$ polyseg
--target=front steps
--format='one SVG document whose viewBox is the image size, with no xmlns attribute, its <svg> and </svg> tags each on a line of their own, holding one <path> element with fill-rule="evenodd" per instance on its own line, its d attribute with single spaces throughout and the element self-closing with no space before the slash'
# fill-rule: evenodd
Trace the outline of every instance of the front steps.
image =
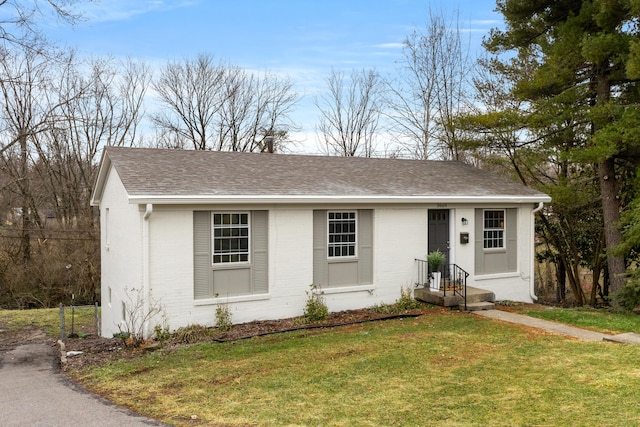
<svg viewBox="0 0 640 427">
<path fill-rule="evenodd" d="M 442 291 L 434 291 L 427 288 L 416 288 L 414 291 L 414 296 L 417 300 L 436 305 L 447 307 L 458 307 L 465 311 L 464 300 L 461 296 L 455 294 L 451 291 L 447 291 L 446 294 Z M 487 310 L 495 308 L 495 295 L 493 292 L 478 288 L 471 287 L 467 287 L 467 298 L 466 311 Z"/>
<path fill-rule="evenodd" d="M 493 302 L 485 301 L 483 302 L 467 303 L 466 310 L 466 311 L 470 311 L 489 310 L 495 309 L 495 303 Z M 464 304 L 460 305 L 460 310 L 464 310 Z"/>
</svg>

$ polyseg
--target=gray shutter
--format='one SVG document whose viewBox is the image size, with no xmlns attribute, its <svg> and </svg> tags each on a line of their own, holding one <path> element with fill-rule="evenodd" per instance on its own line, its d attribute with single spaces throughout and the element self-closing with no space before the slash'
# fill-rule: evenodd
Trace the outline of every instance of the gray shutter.
<svg viewBox="0 0 640 427">
<path fill-rule="evenodd" d="M 474 242 L 475 248 L 475 274 L 483 274 L 485 270 L 484 263 L 485 265 L 484 256 L 484 232 L 483 234 L 484 220 L 483 209 L 477 207 L 475 210 Z"/>
<path fill-rule="evenodd" d="M 252 247 L 251 258 L 252 271 L 253 293 L 268 293 L 268 211 L 252 211 L 251 236 L 251 243 Z"/>
<path fill-rule="evenodd" d="M 212 262 L 211 247 L 211 216 L 209 211 L 193 211 L 194 268 L 194 298 L 199 299 L 212 297 L 213 293 L 211 282 L 211 266 Z"/>
<path fill-rule="evenodd" d="M 508 261 L 507 262 L 507 267 L 508 271 L 517 271 L 517 214 L 518 210 L 515 208 L 506 209 L 506 245 Z"/>
<path fill-rule="evenodd" d="M 322 287 L 327 285 L 328 268 L 327 259 L 327 210 L 313 210 L 313 284 Z"/>
<path fill-rule="evenodd" d="M 358 265 L 358 273 L 359 278 L 358 282 L 361 284 L 368 284 L 373 283 L 373 210 L 358 210 L 358 256 L 359 260 Z"/>
</svg>

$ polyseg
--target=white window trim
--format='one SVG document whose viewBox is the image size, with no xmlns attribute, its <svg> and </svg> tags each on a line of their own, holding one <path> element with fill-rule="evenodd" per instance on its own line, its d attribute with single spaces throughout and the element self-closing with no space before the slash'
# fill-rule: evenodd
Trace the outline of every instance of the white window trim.
<svg viewBox="0 0 640 427">
<path fill-rule="evenodd" d="M 251 234 L 252 230 L 251 221 L 251 211 L 211 211 L 210 222 L 211 220 L 211 264 L 213 267 L 217 267 L 250 265 L 251 261 Z M 215 263 L 214 259 L 216 255 L 215 248 L 215 231 L 216 227 L 214 221 L 214 217 L 218 214 L 247 214 L 247 227 L 248 233 L 247 238 L 248 242 L 247 249 L 247 261 L 225 262 Z"/>
<path fill-rule="evenodd" d="M 268 294 L 259 294 L 241 295 L 226 297 L 209 298 L 201 299 L 194 299 L 194 306 L 201 306 L 222 304 L 231 303 L 247 302 L 254 301 L 269 300 L 272 295 Z"/>
<path fill-rule="evenodd" d="M 327 260 L 332 261 L 350 259 L 357 259 L 359 254 L 358 253 L 358 231 L 359 225 L 358 210 L 328 210 L 326 215 L 327 227 L 326 240 Z M 354 246 L 354 255 L 336 256 L 337 255 L 329 256 L 329 233 L 330 235 L 329 226 L 330 221 L 329 217 L 331 213 L 353 213 L 355 222 L 355 241 L 353 242 Z"/>
<path fill-rule="evenodd" d="M 475 276 L 475 280 L 479 282 L 481 281 L 492 280 L 503 279 L 510 278 L 519 277 L 523 280 L 525 280 L 519 271 L 514 271 L 516 272 L 496 273 L 479 274 Z"/>
<path fill-rule="evenodd" d="M 315 294 L 333 294 L 346 293 L 367 291 L 371 294 L 377 287 L 373 284 L 364 284 L 362 285 L 358 285 L 335 287 L 328 287 L 315 289 L 313 292 Z"/>
<path fill-rule="evenodd" d="M 506 241 L 507 219 L 507 214 L 506 209 L 483 209 L 482 225 L 483 229 L 482 228 L 483 234 L 482 233 L 483 243 L 483 250 L 487 252 L 501 252 L 506 250 Z M 496 211 L 501 211 L 503 214 L 503 228 L 485 228 L 486 219 L 486 215 L 485 217 L 487 211 L 495 212 Z M 489 248 L 485 247 L 486 240 L 485 237 L 485 231 L 502 231 L 502 246 Z"/>
</svg>

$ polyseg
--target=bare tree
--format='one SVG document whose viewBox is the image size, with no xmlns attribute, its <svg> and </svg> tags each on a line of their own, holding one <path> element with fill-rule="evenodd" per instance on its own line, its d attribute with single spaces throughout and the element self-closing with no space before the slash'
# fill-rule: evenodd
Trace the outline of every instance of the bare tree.
<svg viewBox="0 0 640 427">
<path fill-rule="evenodd" d="M 89 201 L 100 150 L 104 145 L 130 145 L 136 142 L 136 130 L 141 116 L 142 100 L 150 77 L 147 65 L 130 61 L 119 67 L 114 61 L 97 59 L 88 64 L 77 63 L 71 53 L 57 55 L 55 60 L 26 47 L 19 55 L 16 49 L 0 63 L 0 183 L 5 226 L 0 244 L 0 279 L 6 286 L 0 289 L 0 303 L 20 307 L 32 305 L 48 306 L 67 296 L 67 289 L 72 285 L 76 296 L 82 295 L 84 301 L 93 302 L 98 296 L 99 247 L 93 214 Z M 74 268 L 72 276 L 67 270 L 72 263 Z"/>
<path fill-rule="evenodd" d="M 225 71 L 225 67 L 221 64 L 216 64 L 212 55 L 201 54 L 194 60 L 186 60 L 182 62 L 170 62 L 162 70 L 158 79 L 154 82 L 153 87 L 158 95 L 160 103 L 164 108 L 160 112 L 153 115 L 152 120 L 162 133 L 171 137 L 182 145 L 180 148 L 184 148 L 184 144 L 192 144 L 193 148 L 199 150 L 210 148 L 212 138 L 215 133 L 215 118 L 218 111 L 222 106 Z"/>
<path fill-rule="evenodd" d="M 74 10 L 74 6 L 84 0 L 0 0 L 0 42 L 1 48 L 0 53 L 4 55 L 13 48 L 33 50 L 41 54 L 51 53 L 50 57 L 54 58 L 53 51 L 47 52 L 45 40 L 38 25 L 38 20 L 56 18 L 72 25 L 81 18 L 81 14 Z"/>
<path fill-rule="evenodd" d="M 456 114 L 464 103 L 466 87 L 466 75 L 471 68 L 468 56 L 468 49 L 463 48 L 457 16 L 451 20 L 443 13 L 437 15 L 430 12 L 430 20 L 422 31 L 415 30 L 404 42 L 403 59 L 402 66 L 398 74 L 398 79 L 387 81 L 389 117 L 401 144 L 411 157 L 426 159 L 435 157 L 448 158 L 458 158 L 456 129 L 453 124 Z"/>
<path fill-rule="evenodd" d="M 284 143 L 290 129 L 294 126 L 288 118 L 288 114 L 293 106 L 297 101 L 297 95 L 292 92 L 292 84 L 288 78 L 283 78 L 267 73 L 263 75 L 248 72 L 237 67 L 230 67 L 227 71 L 224 83 L 224 101 L 218 115 L 218 133 L 219 139 L 216 149 L 232 151 L 268 151 L 265 137 L 272 137 L 274 145 L 272 149 L 278 152 L 280 146 Z"/>
<path fill-rule="evenodd" d="M 142 102 L 150 80 L 150 72 L 146 64 L 129 60 L 120 65 L 111 60 L 95 59 L 88 64 L 89 74 L 85 76 L 79 69 L 79 65 L 66 75 L 62 76 L 50 96 L 56 98 L 59 102 L 50 126 L 35 142 L 38 155 L 38 162 L 35 168 L 42 186 L 46 191 L 50 208 L 54 210 L 60 225 L 72 226 L 80 222 L 90 229 L 93 225 L 93 212 L 89 206 L 90 190 L 95 179 L 96 166 L 101 148 L 107 145 L 132 145 L 136 143 L 137 128 L 142 116 Z M 82 96 L 73 97 L 69 96 L 80 91 Z"/>
<path fill-rule="evenodd" d="M 320 112 L 320 121 L 317 127 L 319 138 L 327 153 L 342 156 L 359 156 L 370 157 L 374 154 L 376 147 L 376 135 L 382 110 L 382 82 L 377 72 L 373 69 L 363 70 L 358 71 L 353 70 L 348 78 L 341 72 L 333 70 L 327 80 L 328 94 L 315 99 L 315 103 Z"/>
<path fill-rule="evenodd" d="M 1 171 L 9 177 L 9 185 L 15 196 L 15 202 L 21 205 L 20 213 L 22 226 L 22 239 L 21 252 L 24 260 L 30 260 L 30 243 L 32 227 L 40 225 L 39 209 L 40 205 L 36 191 L 32 190 L 31 166 L 37 157 L 34 148 L 39 137 L 51 127 L 57 109 L 70 99 L 61 100 L 53 100 L 49 95 L 52 89 L 53 76 L 56 70 L 62 74 L 66 74 L 73 60 L 72 55 L 67 55 L 64 61 L 60 58 L 55 61 L 26 48 L 20 55 L 10 55 L 0 62 L 0 103 L 3 141 L 0 152 Z M 79 96 L 79 92 L 68 93 L 71 99 Z"/>
<path fill-rule="evenodd" d="M 294 126 L 288 115 L 299 98 L 292 90 L 291 80 L 268 73 L 262 74 L 248 72 L 238 67 L 215 63 L 212 56 L 202 54 L 195 61 L 187 60 L 181 63 L 170 63 L 162 71 L 160 77 L 154 84 L 163 108 L 151 118 L 158 128 L 161 145 L 177 148 L 209 149 L 231 151 L 266 151 L 265 136 L 272 136 L 277 146 L 283 146 L 289 132 Z"/>
</svg>

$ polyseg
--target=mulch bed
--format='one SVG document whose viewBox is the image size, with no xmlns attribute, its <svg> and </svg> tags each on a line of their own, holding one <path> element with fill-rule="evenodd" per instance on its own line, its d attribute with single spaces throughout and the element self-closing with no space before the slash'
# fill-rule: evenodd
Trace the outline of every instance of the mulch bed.
<svg viewBox="0 0 640 427">
<path fill-rule="evenodd" d="M 233 325 L 229 331 L 220 331 L 216 328 L 207 328 L 207 333 L 200 335 L 196 341 L 190 341 L 189 345 L 199 342 L 222 342 L 246 339 L 261 336 L 299 330 L 305 330 L 334 327 L 397 318 L 415 317 L 428 313 L 425 311 L 419 310 L 398 314 L 390 314 L 380 313 L 367 309 L 331 313 L 325 321 L 314 323 L 302 323 L 301 318 L 294 318 L 275 320 L 256 321 Z M 67 363 L 62 369 L 67 370 L 73 370 L 95 365 L 101 365 L 110 361 L 122 358 L 133 358 L 139 356 L 147 351 L 162 348 L 168 352 L 187 344 L 174 342 L 171 340 L 162 347 L 153 342 L 146 343 L 139 348 L 130 348 L 125 346 L 121 340 L 114 338 L 105 338 L 93 336 L 82 338 L 65 339 L 65 351 L 81 351 L 82 354 L 67 358 Z M 429 314 L 435 311 L 429 309 Z"/>
<path fill-rule="evenodd" d="M 422 312 L 415 312 L 399 314 L 391 314 L 367 313 L 363 315 L 356 315 L 352 312 L 335 313 L 331 320 L 310 324 L 302 324 L 291 319 L 285 319 L 285 321 L 258 321 L 240 325 L 231 329 L 228 333 L 222 333 L 220 336 L 213 339 L 217 342 L 223 342 L 246 339 L 254 337 L 299 330 L 318 329 L 349 325 L 362 323 L 379 320 L 385 320 L 399 318 L 416 317 L 422 315 Z"/>
</svg>

